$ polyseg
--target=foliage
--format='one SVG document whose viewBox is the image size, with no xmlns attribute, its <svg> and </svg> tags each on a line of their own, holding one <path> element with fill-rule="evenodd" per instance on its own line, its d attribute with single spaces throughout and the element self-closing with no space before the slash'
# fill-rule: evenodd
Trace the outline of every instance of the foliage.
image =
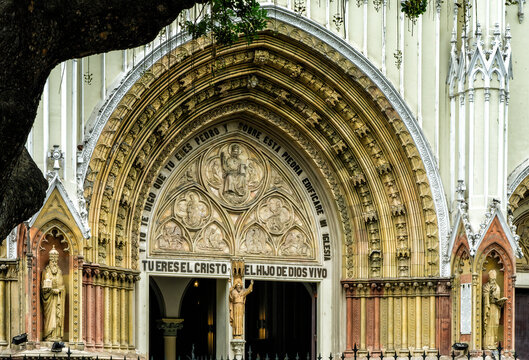
<svg viewBox="0 0 529 360">
<path fill-rule="evenodd" d="M 416 21 L 418 17 L 426 12 L 427 6 L 427 0 L 401 0 L 401 11 L 405 13 L 408 18 L 413 21 Z"/>
<path fill-rule="evenodd" d="M 209 14 L 204 14 L 199 21 L 186 21 L 185 26 L 189 34 L 196 38 L 206 34 L 212 32 L 216 42 L 222 45 L 232 45 L 238 38 L 241 33 L 250 44 L 257 36 L 257 32 L 266 26 L 267 16 L 266 10 L 262 9 L 256 0 L 209 0 L 207 4 L 211 5 L 211 10 Z"/>
</svg>

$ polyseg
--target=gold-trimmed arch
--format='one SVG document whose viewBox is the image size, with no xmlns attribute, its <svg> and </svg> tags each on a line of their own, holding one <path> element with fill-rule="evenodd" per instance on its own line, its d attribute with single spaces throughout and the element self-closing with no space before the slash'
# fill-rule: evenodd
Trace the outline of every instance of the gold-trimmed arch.
<svg viewBox="0 0 529 360">
<path fill-rule="evenodd" d="M 519 237 L 519 244 L 523 254 L 521 258 L 516 259 L 516 272 L 529 272 L 529 176 L 520 182 L 511 195 L 509 199 L 509 210 L 513 217 L 513 223 L 516 227 L 516 232 Z"/>
<path fill-rule="evenodd" d="M 274 33 L 265 31 L 258 41 L 250 45 L 239 43 L 229 48 L 217 48 L 216 57 L 212 55 L 209 39 L 202 38 L 183 45 L 160 59 L 124 96 L 105 126 L 93 153 L 85 181 L 85 196 L 89 204 L 89 221 L 94 235 L 87 257 L 93 261 L 107 260 L 109 265 L 136 268 L 138 256 L 138 225 L 147 194 L 161 166 L 189 134 L 233 116 L 266 122 L 312 158 L 333 197 L 341 217 L 345 260 L 344 278 L 375 278 L 377 264 L 370 264 L 370 255 L 376 252 L 383 255 L 383 269 L 379 274 L 384 277 L 411 276 L 436 276 L 439 271 L 438 225 L 432 194 L 424 165 L 412 138 L 405 125 L 383 94 L 357 67 L 320 40 L 289 25 L 281 24 Z M 119 248 L 126 254 L 121 262 L 113 260 Z M 99 256 L 100 250 L 109 252 L 105 259 Z"/>
</svg>

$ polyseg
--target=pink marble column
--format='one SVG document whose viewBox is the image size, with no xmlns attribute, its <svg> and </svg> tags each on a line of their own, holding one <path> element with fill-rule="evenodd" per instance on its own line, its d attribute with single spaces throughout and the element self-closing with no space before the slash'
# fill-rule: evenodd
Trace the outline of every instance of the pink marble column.
<svg viewBox="0 0 529 360">
<path fill-rule="evenodd" d="M 95 292 L 95 304 L 94 308 L 95 308 L 94 314 L 95 318 L 95 339 L 96 345 L 95 343 L 96 348 L 103 349 L 103 318 L 104 320 L 103 313 L 103 289 L 100 285 L 96 285 Z"/>
<path fill-rule="evenodd" d="M 93 278 L 91 276 L 90 281 L 87 285 L 87 306 L 88 310 L 87 317 L 87 345 L 90 349 L 94 349 L 94 336 L 93 338 L 94 330 L 95 320 L 94 293 Z"/>
<path fill-rule="evenodd" d="M 88 346 L 87 341 L 88 343 L 87 336 L 87 320 L 89 312 L 90 311 L 87 302 L 87 288 L 88 286 L 86 282 L 88 275 L 85 273 L 84 275 L 82 289 L 82 299 L 83 303 L 82 310 L 82 318 L 83 324 L 82 328 L 83 334 L 83 340 Z"/>
</svg>

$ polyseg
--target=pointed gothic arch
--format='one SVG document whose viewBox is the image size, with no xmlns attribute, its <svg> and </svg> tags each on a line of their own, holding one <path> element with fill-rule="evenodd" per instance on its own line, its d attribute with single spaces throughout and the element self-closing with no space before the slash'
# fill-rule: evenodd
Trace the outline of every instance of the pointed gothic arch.
<svg viewBox="0 0 529 360">
<path fill-rule="evenodd" d="M 89 202 L 90 223 L 96 240 L 112 255 L 122 250 L 126 255 L 118 266 L 134 266 L 137 260 L 138 234 L 131 227 L 146 199 L 144 184 L 154 181 L 155 169 L 177 144 L 183 128 L 193 129 L 193 122 L 212 123 L 233 114 L 267 119 L 276 118 L 276 125 L 302 146 L 318 144 L 312 151 L 321 154 L 331 173 L 339 174 L 328 181 L 341 210 L 347 244 L 352 244 L 353 228 L 365 228 L 360 234 L 366 243 L 378 243 L 390 270 L 396 262 L 397 246 L 409 249 L 412 255 L 408 265 L 411 275 L 440 273 L 442 255 L 447 249 L 444 241 L 446 205 L 438 193 L 442 186 L 430 186 L 431 181 L 439 180 L 437 171 L 432 169 L 427 146 L 398 97 L 386 97 L 391 88 L 386 82 L 382 88 L 373 82 L 378 79 L 373 69 L 362 68 L 367 62 L 359 58 L 355 64 L 328 43 L 295 26 L 281 22 L 277 29 L 280 36 L 273 37 L 264 33 L 259 41 L 249 46 L 240 44 L 217 52 L 216 58 L 212 58 L 207 38 L 188 42 L 161 57 L 149 71 L 137 77 L 126 93 L 116 92 L 113 107 L 107 107 L 94 132 L 102 135 L 88 146 L 84 156 L 91 156 L 86 169 L 85 196 Z M 347 277 L 369 276 L 366 269 L 355 274 L 353 262 L 367 268 L 370 249 L 355 249 L 348 245 Z M 224 67 L 211 76 L 212 66 L 222 61 Z M 93 252 L 87 256 L 96 259 L 98 246 L 94 243 Z M 308 46 L 318 51 L 319 55 L 309 55 Z M 398 244 L 379 239 L 398 239 Z M 299 19 L 291 23 L 302 26 Z"/>
<path fill-rule="evenodd" d="M 249 45 L 238 43 L 228 48 L 218 48 L 212 55 L 210 39 L 202 38 L 160 48 L 145 64 L 150 66 L 146 72 L 133 71 L 104 107 L 85 149 L 84 187 L 92 233 L 87 260 L 113 267 L 137 269 L 149 250 L 147 228 L 150 218 L 144 215 L 144 210 L 154 208 L 159 194 L 150 190 L 162 186 L 166 179 L 164 171 L 175 167 L 174 157 L 178 160 L 215 135 L 209 132 L 235 121 L 244 122 L 254 129 L 268 131 L 273 141 L 264 145 L 272 148 L 280 142 L 287 154 L 299 158 L 314 180 L 312 184 L 330 214 L 331 242 L 335 280 L 346 279 L 347 284 L 362 281 L 391 279 L 386 288 L 399 298 L 408 292 L 416 297 L 409 311 L 429 317 L 425 328 L 436 328 L 436 296 L 446 296 L 446 285 L 440 276 L 447 276 L 450 268 L 447 251 L 448 213 L 439 174 L 427 143 L 410 111 L 387 79 L 356 51 L 326 31 L 303 19 L 278 10 L 275 24 L 262 33 L 259 40 Z M 373 306 L 384 293 L 384 285 L 377 283 L 367 294 L 369 307 Z M 440 340 L 431 335 L 427 341 L 431 348 L 438 347 Z M 410 280 L 401 286 L 396 281 L 404 277 Z M 338 316 L 332 326 L 342 327 Z M 344 340 L 335 338 L 336 346 Z M 382 344 L 363 344 L 372 347 Z"/>
</svg>

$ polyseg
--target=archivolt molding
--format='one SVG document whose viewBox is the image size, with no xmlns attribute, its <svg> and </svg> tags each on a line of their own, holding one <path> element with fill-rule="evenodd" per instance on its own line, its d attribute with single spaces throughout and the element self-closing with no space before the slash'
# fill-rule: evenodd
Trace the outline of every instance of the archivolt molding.
<svg viewBox="0 0 529 360">
<path fill-rule="evenodd" d="M 523 256 L 516 260 L 516 272 L 529 272 L 529 211 L 527 211 L 527 201 L 524 202 L 518 210 L 525 210 L 515 218 L 514 223 L 516 227 L 517 231 L 516 231 L 520 238 L 519 243 Z"/>
<path fill-rule="evenodd" d="M 522 201 L 526 198 L 529 187 L 529 159 L 528 159 L 514 170 L 511 174 L 508 179 L 508 184 L 509 207 L 512 212 L 516 211 Z"/>
<path fill-rule="evenodd" d="M 107 106 L 84 152 L 87 166 L 85 173 L 85 195 L 90 207 L 89 217 L 95 238 L 91 258 L 104 264 L 117 256 L 116 266 L 136 266 L 138 257 L 138 224 L 147 193 L 161 165 L 178 147 L 179 142 L 195 130 L 233 114 L 253 114 L 274 124 L 294 140 L 320 165 L 335 198 L 343 223 L 346 277 L 380 277 L 380 253 L 389 270 L 397 265 L 399 273 L 389 273 L 384 276 L 438 275 L 440 254 L 446 251 L 447 213 L 440 180 L 428 147 L 409 111 L 388 81 L 362 57 L 343 43 L 309 22 L 279 11 L 277 18 L 291 24 L 274 24 L 275 38 L 264 34 L 260 40 L 249 46 L 239 44 L 227 49 L 218 50 L 216 59 L 212 59 L 208 39 L 191 41 L 165 55 L 133 85 L 126 83 Z M 307 47 L 320 53 L 308 62 Z M 352 228 L 359 229 L 359 235 L 353 244 Z M 210 77 L 214 67 L 217 76 Z M 92 139 L 100 133 L 97 143 Z M 438 247 L 439 235 L 443 245 Z"/>
</svg>

